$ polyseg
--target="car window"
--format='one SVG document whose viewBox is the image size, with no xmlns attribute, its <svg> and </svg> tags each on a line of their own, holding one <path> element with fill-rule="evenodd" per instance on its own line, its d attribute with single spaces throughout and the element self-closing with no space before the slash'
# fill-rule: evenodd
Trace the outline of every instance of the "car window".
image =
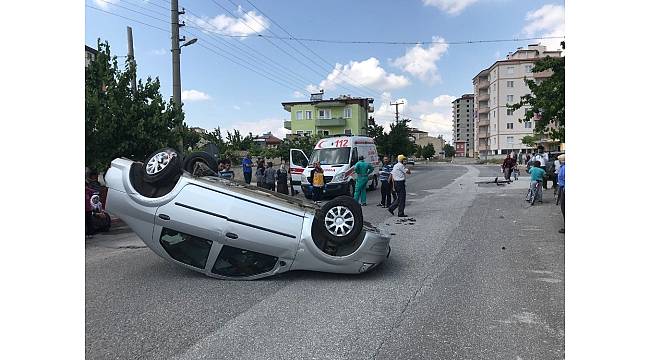
<svg viewBox="0 0 650 360">
<path fill-rule="evenodd" d="M 351 160 L 350 161 L 350 165 L 355 165 L 358 161 L 358 155 L 357 148 L 355 147 L 352 152 Z"/>
<path fill-rule="evenodd" d="M 278 258 L 273 256 L 234 247 L 227 246 L 223 246 L 215 263 L 212 269 L 212 273 L 224 276 L 235 277 L 245 277 L 265 273 L 272 270 L 277 262 Z"/>
<path fill-rule="evenodd" d="M 166 228 L 163 228 L 161 235 L 160 242 L 167 253 L 174 259 L 183 263 L 199 268 L 205 268 L 206 263 L 212 243 L 212 241 Z"/>
<path fill-rule="evenodd" d="M 293 149 L 295 150 L 291 150 L 291 155 L 293 166 L 306 167 L 310 164 L 308 164 L 308 160 L 303 153 L 303 152 Z"/>
<path fill-rule="evenodd" d="M 350 150 L 349 146 L 344 148 L 337 148 L 317 149 L 313 151 L 311 155 L 310 164 L 312 164 L 317 161 L 322 165 L 347 164 L 349 160 L 350 156 Z"/>
</svg>

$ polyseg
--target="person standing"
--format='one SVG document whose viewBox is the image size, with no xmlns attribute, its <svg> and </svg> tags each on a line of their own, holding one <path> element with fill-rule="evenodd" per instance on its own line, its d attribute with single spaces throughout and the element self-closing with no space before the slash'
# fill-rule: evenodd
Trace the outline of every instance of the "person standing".
<svg viewBox="0 0 650 360">
<path fill-rule="evenodd" d="M 286 165 L 282 164 L 276 173 L 277 183 L 277 192 L 287 195 L 289 194 L 288 186 L 287 183 L 288 177 L 288 173 L 286 169 Z"/>
<path fill-rule="evenodd" d="M 245 182 L 249 185 L 251 183 L 253 162 L 252 162 L 250 154 L 248 154 L 243 158 L 242 163 L 242 170 Z"/>
<path fill-rule="evenodd" d="M 369 180 L 369 174 L 373 172 L 373 168 L 371 164 L 365 162 L 364 156 L 359 156 L 359 160 L 357 162 L 354 167 L 354 171 L 357 176 L 356 178 L 355 187 L 354 199 L 358 202 L 363 206 L 367 206 L 366 199 L 366 190 L 367 184 Z"/>
<path fill-rule="evenodd" d="M 410 169 L 407 169 L 404 165 L 407 159 L 405 155 L 398 155 L 398 161 L 393 168 L 391 174 L 391 178 L 393 179 L 394 185 L 396 191 L 398 196 L 397 201 L 392 204 L 388 209 L 389 212 L 394 215 L 394 210 L 398 207 L 398 217 L 408 217 L 404 212 L 406 197 L 406 193 L 405 182 L 406 174 L 411 174 Z"/>
<path fill-rule="evenodd" d="M 516 163 L 514 159 L 512 158 L 510 154 L 508 154 L 504 160 L 502 166 L 502 171 L 504 175 L 505 180 L 510 180 L 510 176 L 514 167 L 516 167 Z"/>
<path fill-rule="evenodd" d="M 548 155 L 545 151 L 543 146 L 541 145 L 537 147 L 538 151 L 535 155 L 532 160 L 535 161 L 539 161 L 540 163 L 540 168 L 544 170 L 545 171 L 545 175 L 543 180 L 542 181 L 542 185 L 543 189 L 547 190 L 547 183 L 548 179 L 547 170 Z"/>
<path fill-rule="evenodd" d="M 256 172 L 256 176 L 257 186 L 262 188 L 263 186 L 264 188 L 264 174 L 265 170 L 263 161 L 262 161 L 258 159 Z"/>
<path fill-rule="evenodd" d="M 316 162 L 313 164 L 314 168 L 312 172 L 312 198 L 315 202 L 320 201 L 323 192 L 324 182 L 324 172 L 320 165 L 320 162 Z"/>
<path fill-rule="evenodd" d="M 560 204 L 561 210 L 563 217 L 563 221 L 565 217 L 565 155 L 563 154 L 558 157 L 561 164 L 558 173 L 558 181 L 557 179 L 559 191 L 558 195 L 560 198 Z M 564 233 L 566 229 L 562 228 L 557 232 Z"/>
<path fill-rule="evenodd" d="M 276 174 L 274 170 L 272 169 L 273 165 L 273 163 L 272 162 L 268 162 L 265 170 L 263 175 L 265 188 L 269 189 L 270 190 L 275 191 L 275 186 Z"/>
<path fill-rule="evenodd" d="M 385 208 L 390 206 L 392 202 L 391 200 L 392 198 L 391 194 L 392 192 L 392 185 L 389 180 L 393 166 L 390 162 L 388 157 L 384 155 L 383 162 L 383 166 L 380 171 L 379 176 L 381 187 L 381 203 L 377 205 Z"/>
</svg>

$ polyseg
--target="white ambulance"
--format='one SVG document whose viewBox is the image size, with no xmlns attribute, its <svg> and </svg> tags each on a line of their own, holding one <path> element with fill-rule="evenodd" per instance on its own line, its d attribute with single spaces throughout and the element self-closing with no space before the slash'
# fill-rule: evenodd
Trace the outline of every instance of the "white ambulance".
<svg viewBox="0 0 650 360">
<path fill-rule="evenodd" d="M 312 180 L 311 174 L 314 162 L 318 161 L 324 170 L 325 186 L 323 190 L 323 198 L 329 198 L 341 195 L 353 195 L 356 178 L 354 167 L 360 156 L 364 156 L 364 161 L 371 164 L 374 168 L 369 177 L 367 188 L 372 191 L 378 187 L 379 171 L 382 164 L 373 139 L 365 136 L 344 136 L 320 139 L 315 146 L 309 159 L 300 149 L 291 149 L 290 158 L 290 168 L 292 189 L 294 193 L 302 191 L 307 198 L 311 198 Z"/>
</svg>

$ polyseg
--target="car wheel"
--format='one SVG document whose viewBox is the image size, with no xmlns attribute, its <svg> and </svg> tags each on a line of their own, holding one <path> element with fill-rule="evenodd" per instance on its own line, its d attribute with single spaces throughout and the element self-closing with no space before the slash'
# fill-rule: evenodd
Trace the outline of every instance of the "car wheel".
<svg viewBox="0 0 650 360">
<path fill-rule="evenodd" d="M 218 171 L 218 164 L 214 157 L 208 153 L 204 151 L 198 151 L 190 154 L 186 157 L 183 163 L 183 169 L 191 173 L 194 171 L 194 167 L 196 163 L 200 161 L 204 163 L 212 170 L 216 172 Z"/>
<path fill-rule="evenodd" d="M 181 161 L 178 152 L 172 148 L 164 148 L 155 152 L 145 160 L 144 169 L 143 180 L 148 183 L 156 183 L 160 184 L 173 179 L 181 171 L 180 164 Z"/>
<path fill-rule="evenodd" d="M 328 240 L 337 245 L 341 245 L 349 243 L 355 240 L 361 231 L 363 223 L 363 216 L 361 206 L 352 198 L 345 196 L 339 196 L 329 201 L 318 211 L 316 225 L 322 228 L 318 231 L 325 236 Z"/>
<path fill-rule="evenodd" d="M 351 180 L 348 184 L 347 195 L 351 197 L 354 197 L 355 188 L 355 184 L 353 180 Z"/>
</svg>

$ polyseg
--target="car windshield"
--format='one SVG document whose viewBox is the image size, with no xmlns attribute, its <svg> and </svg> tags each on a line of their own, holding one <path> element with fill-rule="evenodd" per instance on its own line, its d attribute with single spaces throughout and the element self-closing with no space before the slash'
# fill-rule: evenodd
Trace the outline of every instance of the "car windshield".
<svg viewBox="0 0 650 360">
<path fill-rule="evenodd" d="M 349 162 L 350 154 L 350 147 L 340 148 L 316 149 L 311 153 L 310 165 L 317 161 L 322 165 L 327 165 L 346 164 Z"/>
</svg>

